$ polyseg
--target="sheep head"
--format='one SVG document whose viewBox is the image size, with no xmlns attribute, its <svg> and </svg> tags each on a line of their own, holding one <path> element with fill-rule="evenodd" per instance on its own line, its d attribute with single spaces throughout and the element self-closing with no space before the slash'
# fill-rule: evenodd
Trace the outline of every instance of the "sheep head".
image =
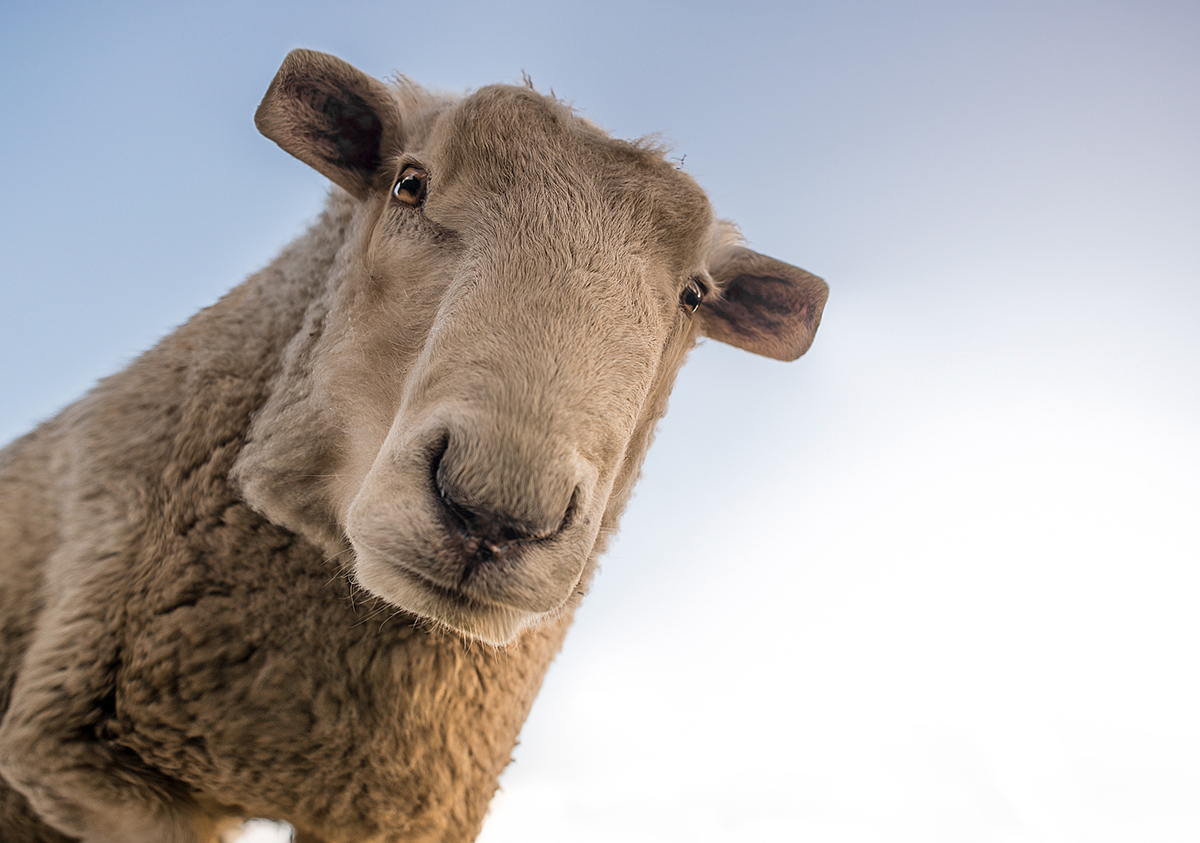
<svg viewBox="0 0 1200 843">
<path fill-rule="evenodd" d="M 583 591 L 605 537 L 615 528 L 680 365 L 698 337 L 706 336 L 778 359 L 792 360 L 807 351 L 820 320 L 827 286 L 813 275 L 740 246 L 732 227 L 715 219 L 705 193 L 650 144 L 616 140 L 560 103 L 527 87 L 491 86 L 460 99 L 432 96 L 405 82 L 386 85 L 333 57 L 298 49 L 287 57 L 256 115 L 262 133 L 339 185 L 330 206 L 342 244 L 302 335 L 297 337 L 248 438 L 234 475 L 250 505 L 342 558 L 360 586 L 402 610 L 497 646 L 563 611 Z"/>
</svg>

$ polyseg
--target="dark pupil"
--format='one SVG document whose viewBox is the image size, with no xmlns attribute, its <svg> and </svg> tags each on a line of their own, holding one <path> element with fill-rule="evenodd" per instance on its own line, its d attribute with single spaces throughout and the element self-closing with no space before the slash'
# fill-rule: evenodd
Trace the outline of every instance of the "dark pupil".
<svg viewBox="0 0 1200 843">
<path fill-rule="evenodd" d="M 421 182 L 419 177 L 414 175 L 409 175 L 402 179 L 400 185 L 401 190 L 415 196 L 419 194 L 421 187 Z"/>
<path fill-rule="evenodd" d="M 685 288 L 683 300 L 685 306 L 694 311 L 699 305 L 702 299 L 700 291 L 693 286 Z"/>
</svg>

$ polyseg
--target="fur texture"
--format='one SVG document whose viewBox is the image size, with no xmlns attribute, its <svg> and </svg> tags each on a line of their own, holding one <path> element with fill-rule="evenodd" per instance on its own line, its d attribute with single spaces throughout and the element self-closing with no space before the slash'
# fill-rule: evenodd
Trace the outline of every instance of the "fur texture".
<svg viewBox="0 0 1200 843">
<path fill-rule="evenodd" d="M 271 264 L 45 425 L 0 451 L 0 838 L 8 842 L 207 843 L 248 816 L 288 820 L 310 841 L 466 841 L 474 839 L 526 714 L 629 495 L 680 364 L 700 334 L 786 360 L 804 353 L 819 322 L 826 287 L 810 274 L 742 248 L 693 181 L 647 145 L 616 140 L 530 88 L 493 86 L 458 101 L 429 95 L 407 82 L 388 87 L 333 57 L 299 50 L 287 57 L 256 116 L 263 133 L 337 184 L 319 221 Z"/>
</svg>

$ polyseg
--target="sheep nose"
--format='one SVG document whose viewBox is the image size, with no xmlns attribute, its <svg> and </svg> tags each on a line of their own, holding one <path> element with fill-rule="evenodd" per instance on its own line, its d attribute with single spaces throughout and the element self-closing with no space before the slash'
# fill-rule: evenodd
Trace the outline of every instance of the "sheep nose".
<svg viewBox="0 0 1200 843">
<path fill-rule="evenodd" d="M 469 474 L 490 473 L 476 465 L 474 472 L 466 472 L 459 463 L 448 441 L 434 459 L 432 474 L 441 503 L 450 523 L 479 552 L 495 552 L 515 543 L 536 541 L 552 537 L 567 526 L 577 504 L 579 489 L 577 484 L 563 481 L 553 470 L 534 472 L 497 484 L 493 475 L 488 483 L 478 483 L 479 487 L 523 488 L 523 494 L 501 496 L 493 489 L 475 488 L 463 477 Z"/>
<path fill-rule="evenodd" d="M 547 538 L 558 532 L 559 523 L 547 529 L 545 524 L 535 524 L 465 504 L 455 499 L 454 494 L 443 486 L 439 489 L 443 505 L 461 531 L 469 538 L 477 540 L 482 547 L 498 550 L 516 542 L 537 540 Z"/>
</svg>

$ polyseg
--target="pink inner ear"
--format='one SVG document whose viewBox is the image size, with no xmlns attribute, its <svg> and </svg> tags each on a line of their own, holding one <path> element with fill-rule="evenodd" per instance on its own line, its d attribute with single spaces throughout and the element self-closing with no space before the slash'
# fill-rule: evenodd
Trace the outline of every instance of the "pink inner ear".
<svg viewBox="0 0 1200 843">
<path fill-rule="evenodd" d="M 355 196 L 363 198 L 370 189 L 375 175 L 381 165 L 385 137 L 396 134 L 396 117 L 393 99 L 386 86 L 336 58 L 306 50 L 296 50 L 288 55 L 265 95 L 255 115 L 255 122 L 262 133 L 292 155 L 316 169 Z"/>
<path fill-rule="evenodd" d="M 805 352 L 811 344 L 819 321 L 827 290 L 822 280 L 793 267 L 788 267 L 796 277 L 791 278 L 741 273 L 731 280 L 722 296 L 706 303 L 705 328 L 709 337 L 761 355 L 783 360 L 793 360 Z"/>
</svg>

